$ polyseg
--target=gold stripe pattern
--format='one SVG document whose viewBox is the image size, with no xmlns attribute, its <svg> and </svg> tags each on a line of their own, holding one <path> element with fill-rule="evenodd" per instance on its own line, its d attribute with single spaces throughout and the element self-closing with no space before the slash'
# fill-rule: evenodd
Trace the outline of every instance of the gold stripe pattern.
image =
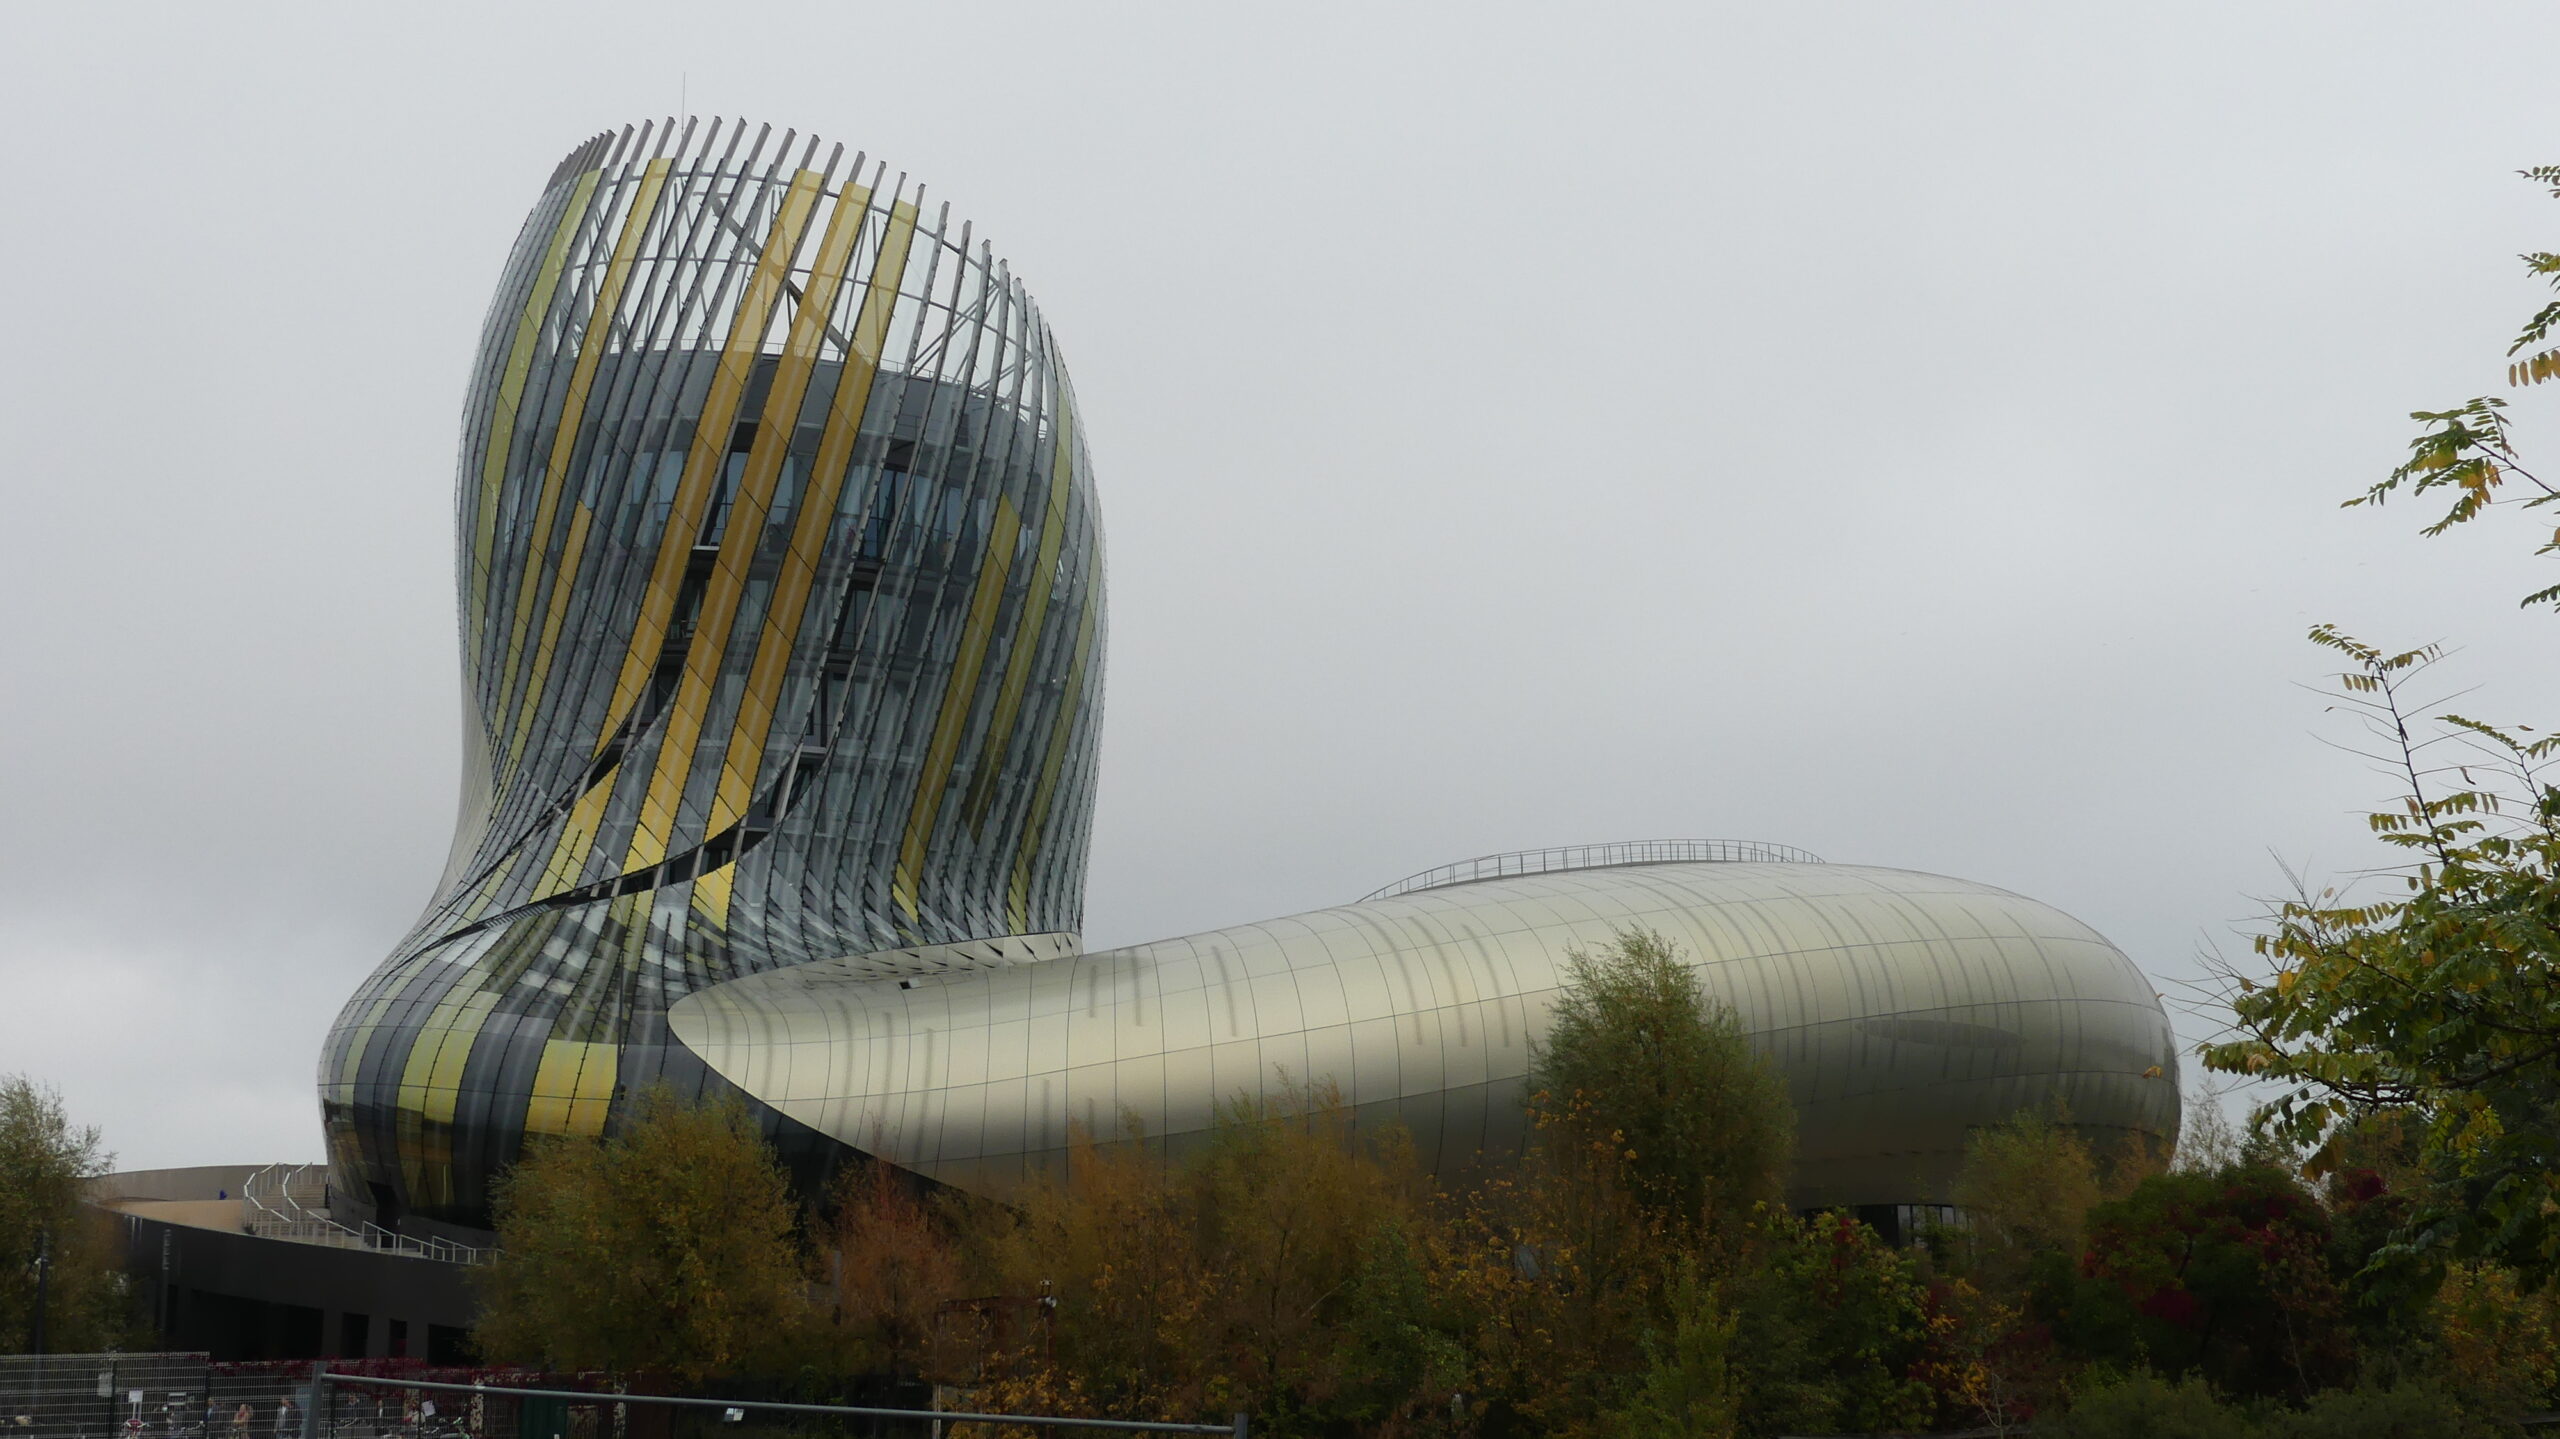
<svg viewBox="0 0 2560 1439">
<path fill-rule="evenodd" d="M 678 810 L 748 576 L 797 409 L 796 391 L 787 417 L 768 405 L 731 502 L 721 541 L 700 606 L 624 870 L 639 869 L 663 861 L 676 831 Z M 821 176 L 804 169 L 793 179 L 740 313 L 741 329 L 750 315 L 760 317 L 742 347 L 736 330 L 723 361 L 724 371 L 735 359 L 740 390 L 753 366 L 789 267 L 814 206 Z M 723 425 L 711 462 L 715 470 L 726 470 L 731 427 Z M 698 430 L 694 456 L 705 454 Z M 799 366 L 802 387 L 808 370 Z"/>
<path fill-rule="evenodd" d="M 997 782 L 1042 634 L 1055 583 L 1072 488 L 1073 406 L 1061 395 L 1051 480 L 1037 552 L 1029 578 L 1023 613 L 1014 628 L 1012 647 L 993 715 L 964 807 L 964 816 L 974 832 L 982 831 L 986 814 L 995 797 Z"/>
<path fill-rule="evenodd" d="M 1097 609 L 1089 603 L 1082 617 L 1067 680 L 1050 733 L 1048 746 L 1008 886 L 1007 917 L 1016 933 L 1028 929 L 1028 907 L 1031 876 L 1078 714 L 1095 635 Z"/>
<path fill-rule="evenodd" d="M 523 1134 L 598 1135 L 667 1062 L 669 1005 L 706 984 L 812 959 L 1076 927 L 1100 664 L 1099 547 L 1079 415 L 1038 310 L 994 253 L 901 174 L 773 127 L 690 121 L 592 137 L 552 171 L 482 331 L 459 476 L 463 643 L 471 681 L 463 817 L 430 910 L 341 1013 L 321 1069 L 324 1124 L 342 1192 L 360 1198 L 386 1186 L 407 1213 L 485 1225 L 491 1175 Z"/>
<path fill-rule="evenodd" d="M 541 328 L 562 275 L 572 239 L 585 218 L 588 203 L 603 172 L 594 169 L 580 176 L 565 206 L 518 321 L 491 410 L 483 461 L 474 550 L 469 576 L 470 633 L 477 635 L 485 612 L 496 523 L 507 460 Z"/>
<path fill-rule="evenodd" d="M 499 694 L 501 711 L 509 688 L 514 685 L 557 506 L 575 450 L 598 368 L 609 347 L 608 334 L 673 162 L 658 156 L 644 167 L 604 276 L 599 283 L 559 416 L 542 486 L 534 507 Z M 577 570 L 584 525 L 592 514 L 581 504 L 552 579 L 549 602 L 531 673 L 524 678 L 524 691 L 501 773 L 511 772 L 522 751 L 537 698 L 547 677 L 552 648 Z"/>
<path fill-rule="evenodd" d="M 949 678 L 923 762 L 892 882 L 892 898 L 911 920 L 920 914 L 919 882 L 927 849 L 983 668 L 1022 525 L 1011 500 L 1000 498 Z"/>
</svg>

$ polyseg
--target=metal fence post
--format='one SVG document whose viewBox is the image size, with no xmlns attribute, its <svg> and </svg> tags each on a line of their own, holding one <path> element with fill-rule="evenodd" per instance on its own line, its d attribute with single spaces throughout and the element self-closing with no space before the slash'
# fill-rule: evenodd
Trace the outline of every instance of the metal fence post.
<svg viewBox="0 0 2560 1439">
<path fill-rule="evenodd" d="M 327 1371 L 325 1361 L 316 1361 L 312 1368 L 310 1392 L 302 1413 L 301 1439 L 317 1439 L 320 1433 L 319 1412 L 327 1390 Z"/>
<path fill-rule="evenodd" d="M 1247 1413 L 1239 1411 L 1233 1415 L 1233 1433 L 1234 1439 L 1249 1439 L 1249 1417 Z"/>
</svg>

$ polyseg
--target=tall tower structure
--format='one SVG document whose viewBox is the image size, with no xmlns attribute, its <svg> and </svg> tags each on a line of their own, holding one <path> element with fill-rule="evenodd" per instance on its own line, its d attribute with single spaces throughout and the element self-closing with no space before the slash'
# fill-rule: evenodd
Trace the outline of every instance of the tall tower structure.
<svg viewBox="0 0 2560 1439">
<path fill-rule="evenodd" d="M 457 470 L 457 544 L 467 763 L 451 858 L 423 916 L 346 1005 L 326 1042 L 319 1076 L 335 1195 L 383 1218 L 486 1225 L 490 1182 L 533 1136 L 598 1134 L 650 1083 L 690 1093 L 722 1083 L 666 1033 L 669 1006 L 707 985 L 785 966 L 847 957 L 867 972 L 916 974 L 1075 953 L 1093 792 L 1104 637 L 1100 535 L 1084 438 L 1059 352 L 1028 294 L 972 230 L 884 165 L 793 131 L 690 119 L 594 137 L 555 169 L 507 259 L 475 359 Z"/>
</svg>

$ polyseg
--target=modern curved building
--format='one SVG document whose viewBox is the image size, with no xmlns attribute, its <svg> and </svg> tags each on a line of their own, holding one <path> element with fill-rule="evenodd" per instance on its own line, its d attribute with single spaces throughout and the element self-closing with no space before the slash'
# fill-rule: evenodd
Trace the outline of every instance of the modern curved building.
<svg viewBox="0 0 2560 1439">
<path fill-rule="evenodd" d="M 458 533 L 468 763 L 452 859 L 423 918 L 344 1008 L 321 1061 L 334 1199 L 378 1220 L 486 1224 L 491 1182 L 534 1136 L 606 1133 L 647 1085 L 744 1094 L 804 1175 L 862 1153 L 939 1182 L 1000 1193 L 1063 1154 L 1071 1124 L 1108 1134 L 1127 1116 L 1173 1148 L 1205 1132 L 1215 1102 L 1287 1083 L 1332 1080 L 1366 1119 L 1402 1121 L 1452 1177 L 1519 1151 L 1521 1084 L 1568 952 L 1640 926 L 1674 938 L 1787 1076 L 1801 1113 L 1801 1204 L 1942 1204 L 1968 1129 L 2059 1099 L 2083 1127 L 2167 1141 L 2178 1123 L 2174 1044 L 2156 994 L 2121 952 L 2049 906 L 1980 885 L 1745 845 L 1669 842 L 1497 857 L 1427 874 L 1348 906 L 1159 943 L 1085 954 L 1078 935 L 1102 687 L 1102 550 L 1083 433 L 1058 351 L 1027 294 L 972 231 L 884 167 L 787 131 L 689 122 L 598 136 L 556 169 L 507 262 L 477 357 L 461 446 Z"/>
<path fill-rule="evenodd" d="M 1297 1080 L 1330 1080 L 1363 1123 L 1400 1122 L 1415 1136 L 1420 1159 L 1446 1177 L 1518 1154 L 1524 1141 L 1523 1084 L 1571 949 L 1593 950 L 1639 928 L 1669 937 L 1787 1080 L 1798 1111 L 1798 1165 L 1790 1196 L 1804 1208 L 1944 1204 L 1971 1129 L 2057 1102 L 2100 1142 L 2171 1138 L 2178 1122 L 2174 1038 L 2149 981 L 2099 934 L 2047 905 L 1987 886 L 1906 871 L 1823 863 L 1772 847 L 1657 841 L 1488 857 L 1337 908 L 1072 958 L 970 972 L 883 978 L 837 962 L 776 971 L 716 985 L 677 1004 L 673 1032 L 724 1076 L 801 1123 L 940 1182 L 1000 1195 L 1066 1156 L 1072 1128 L 1107 1137 L 1126 1124 L 1175 1150 L 1206 1137 L 1216 1103 Z"/>
<path fill-rule="evenodd" d="M 1064 366 L 1031 298 L 972 231 L 883 166 L 808 136 L 713 121 L 601 135 L 561 162 L 514 246 L 484 328 L 464 419 L 457 516 L 468 760 L 448 869 L 422 919 L 345 1007 L 325 1046 L 320 1078 L 336 1196 L 384 1216 L 484 1223 L 490 1182 L 531 1135 L 599 1133 L 623 1098 L 662 1078 L 691 1093 L 712 1080 L 665 1036 L 668 1007 L 691 990 L 745 974 L 851 954 L 902 951 L 959 966 L 1071 953 L 1080 917 L 1104 648 L 1099 532 L 1083 439 Z"/>
</svg>

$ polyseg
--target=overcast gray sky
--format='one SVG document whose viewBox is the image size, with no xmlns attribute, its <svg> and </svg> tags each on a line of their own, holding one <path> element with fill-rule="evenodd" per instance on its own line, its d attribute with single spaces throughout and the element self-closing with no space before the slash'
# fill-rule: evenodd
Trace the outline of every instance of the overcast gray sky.
<svg viewBox="0 0 2560 1439">
<path fill-rule="evenodd" d="M 583 136 L 678 107 L 815 130 L 918 176 L 1010 257 L 1062 339 L 1089 425 L 1111 548 L 1108 716 L 1086 935 L 1126 943 L 1338 903 L 1419 868 L 1483 852 L 1626 837 L 1749 837 L 2010 886 L 2082 916 L 2167 982 L 2236 937 L 2288 863 L 2331 876 L 2375 861 L 2354 814 L 2389 786 L 2323 745 L 2316 619 L 2392 642 L 2455 640 L 2474 710 L 2529 721 L 2560 716 L 2554 625 L 2511 604 L 2539 583 L 2523 521 L 2426 543 L 2415 511 L 2333 508 L 2392 464 L 2413 410 L 2492 388 L 2505 338 L 2539 298 L 2512 256 L 2551 245 L 2560 210 L 2511 172 L 2560 158 L 2560 8 L 2540 5 L 604 5 L 44 5 L 0 8 L 0 499 L 0 1067 L 52 1081 L 130 1166 L 320 1157 L 311 1072 L 326 1023 L 428 898 L 455 811 L 459 709 L 449 523 L 460 390 L 498 265 L 550 167 Z"/>
</svg>

